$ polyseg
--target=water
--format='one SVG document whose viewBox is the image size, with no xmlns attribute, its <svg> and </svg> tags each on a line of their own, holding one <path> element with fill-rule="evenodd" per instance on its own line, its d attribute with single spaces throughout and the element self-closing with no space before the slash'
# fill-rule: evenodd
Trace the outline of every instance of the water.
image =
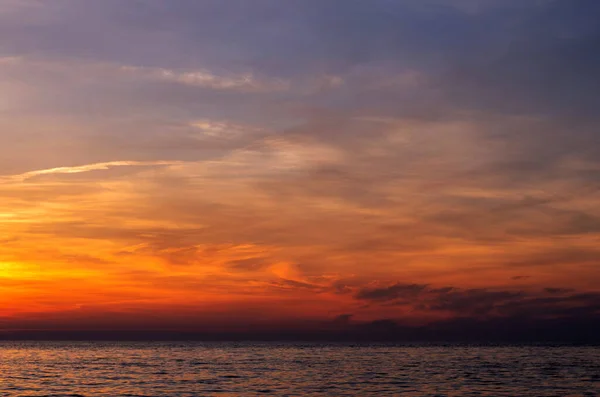
<svg viewBox="0 0 600 397">
<path fill-rule="evenodd" d="M 600 395 L 600 347 L 551 347 L 381 346 L 323 345 L 316 344 L 200 343 L 80 343 L 38 342 L 0 342 L 0 396 L 82 395 L 87 396 L 368 396 L 591 396 Z"/>
</svg>

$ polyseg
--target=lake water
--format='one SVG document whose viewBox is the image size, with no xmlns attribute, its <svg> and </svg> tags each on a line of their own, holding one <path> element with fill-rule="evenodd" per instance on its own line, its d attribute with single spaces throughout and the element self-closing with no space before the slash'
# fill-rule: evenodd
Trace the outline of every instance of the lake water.
<svg viewBox="0 0 600 397">
<path fill-rule="evenodd" d="M 317 344 L 221 343 L 116 343 L 0 342 L 0 396 L 80 395 L 85 396 L 400 396 L 600 396 L 600 347 L 544 347 L 527 346 L 511 347 L 340 345 Z"/>
</svg>

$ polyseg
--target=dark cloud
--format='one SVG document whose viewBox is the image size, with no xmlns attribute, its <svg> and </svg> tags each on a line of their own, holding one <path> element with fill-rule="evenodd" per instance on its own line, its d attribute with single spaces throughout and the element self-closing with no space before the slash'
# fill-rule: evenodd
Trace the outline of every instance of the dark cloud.
<svg viewBox="0 0 600 397">
<path fill-rule="evenodd" d="M 490 318 L 486 319 L 458 318 L 434 322 L 424 325 L 407 325 L 401 320 L 386 318 L 365 322 L 341 323 L 332 328 L 331 324 L 286 322 L 274 325 L 258 324 L 235 330 L 217 330 L 188 323 L 177 316 L 171 316 L 170 320 L 181 327 L 177 330 L 164 330 L 164 328 L 154 328 L 158 323 L 152 321 L 145 323 L 146 327 L 142 329 L 131 314 L 120 315 L 111 329 L 92 329 L 87 327 L 102 324 L 107 319 L 93 312 L 87 312 L 83 322 L 79 320 L 80 327 L 71 331 L 60 329 L 57 323 L 52 323 L 44 330 L 31 330 L 31 325 L 39 323 L 39 319 L 19 319 L 18 325 L 21 329 L 7 327 L 0 335 L 0 339 L 59 340 L 215 340 L 305 341 L 366 342 L 386 341 L 392 342 L 424 342 L 445 343 L 449 342 L 472 343 L 553 343 L 600 343 L 597 330 L 600 325 L 600 315 L 576 315 L 569 317 L 549 319 L 531 319 L 519 317 Z M 0 323 L 7 325 L 6 321 L 0 318 Z"/>
<path fill-rule="evenodd" d="M 501 291 L 493 291 L 482 289 L 471 289 L 467 290 L 452 290 L 440 293 L 432 299 L 432 303 L 426 304 L 427 309 L 432 310 L 447 311 L 451 312 L 477 316 L 491 314 L 497 306 L 509 302 L 522 299 L 526 296 L 523 292 Z"/>
<path fill-rule="evenodd" d="M 420 310 L 425 313 L 434 312 L 445 312 L 468 318 L 513 317 L 517 316 L 533 319 L 567 317 L 578 315 L 585 315 L 594 316 L 599 314 L 600 304 L 600 296 L 596 293 L 581 293 L 569 288 L 555 288 L 549 287 L 539 291 L 503 290 L 495 289 L 464 289 L 452 287 L 434 288 L 427 285 L 407 284 L 396 284 L 389 287 L 374 289 L 366 288 L 358 291 L 354 298 L 359 300 L 388 305 L 399 305 Z"/>
<path fill-rule="evenodd" d="M 560 288 L 546 287 L 548 288 L 544 288 L 544 291 L 548 293 L 553 295 L 556 294 L 565 294 L 571 292 L 573 292 L 573 289 L 564 288 Z"/>
<path fill-rule="evenodd" d="M 412 284 L 394 284 L 394 285 L 382 288 L 366 289 L 361 290 L 356 294 L 356 298 L 360 300 L 382 301 L 386 301 L 398 299 L 408 299 L 415 298 L 428 287 L 426 285 Z"/>
<path fill-rule="evenodd" d="M 352 319 L 353 315 L 351 314 L 343 314 L 336 316 L 332 321 L 334 325 L 338 325 L 345 326 L 349 324 Z"/>
</svg>

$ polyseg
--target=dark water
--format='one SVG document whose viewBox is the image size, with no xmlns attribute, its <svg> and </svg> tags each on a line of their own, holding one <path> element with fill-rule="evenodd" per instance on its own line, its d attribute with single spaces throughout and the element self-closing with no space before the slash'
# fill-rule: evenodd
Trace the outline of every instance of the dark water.
<svg viewBox="0 0 600 397">
<path fill-rule="evenodd" d="M 295 344 L 177 343 L 94 343 L 0 342 L 0 396 L 80 395 L 85 396 L 237 396 L 269 395 L 274 396 L 475 396 L 600 396 L 600 347 L 510 347 L 370 346 Z"/>
</svg>

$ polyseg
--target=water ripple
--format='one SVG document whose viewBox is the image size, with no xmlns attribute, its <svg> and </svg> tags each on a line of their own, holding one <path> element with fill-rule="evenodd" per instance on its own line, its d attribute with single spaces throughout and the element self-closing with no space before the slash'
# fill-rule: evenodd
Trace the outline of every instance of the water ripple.
<svg viewBox="0 0 600 397">
<path fill-rule="evenodd" d="M 84 343 L 0 342 L 0 396 L 149 396 L 362 396 L 521 396 L 525 397 L 556 396 L 595 396 L 600 394 L 600 347 L 552 347 L 378 346 L 322 345 L 317 344 L 137 343 Z"/>
</svg>

